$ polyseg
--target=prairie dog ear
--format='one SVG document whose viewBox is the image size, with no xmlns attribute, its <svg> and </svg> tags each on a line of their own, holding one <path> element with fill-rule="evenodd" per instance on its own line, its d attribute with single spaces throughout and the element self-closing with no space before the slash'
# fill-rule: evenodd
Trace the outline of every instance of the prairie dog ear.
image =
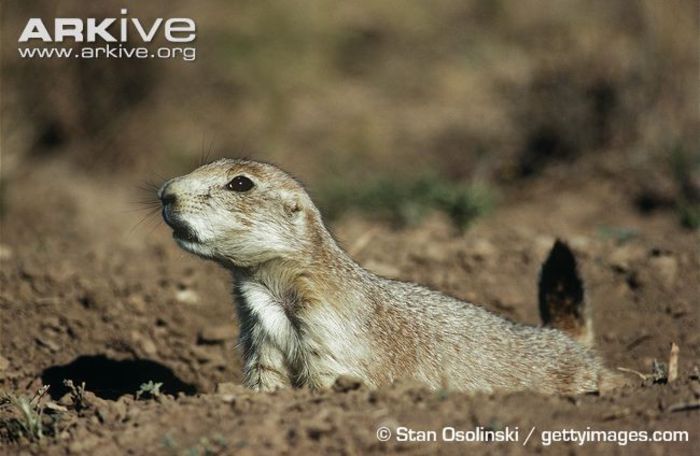
<svg viewBox="0 0 700 456">
<path fill-rule="evenodd" d="M 283 205 L 285 212 L 288 216 L 292 216 L 300 212 L 302 208 L 301 203 L 298 196 L 294 193 L 290 192 L 283 192 L 281 196 L 282 196 Z"/>
</svg>

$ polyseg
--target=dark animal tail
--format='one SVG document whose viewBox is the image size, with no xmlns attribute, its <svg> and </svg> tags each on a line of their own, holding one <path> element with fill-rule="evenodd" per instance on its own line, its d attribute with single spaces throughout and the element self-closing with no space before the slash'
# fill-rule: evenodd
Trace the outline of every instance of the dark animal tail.
<svg viewBox="0 0 700 456">
<path fill-rule="evenodd" d="M 576 260 L 573 253 L 566 243 L 557 239 L 551 251 L 541 269 L 539 284 L 539 308 L 542 321 L 545 326 L 555 328 L 565 333 L 578 342 L 586 346 L 591 346 L 593 342 L 593 334 L 591 318 L 585 300 L 583 283 L 579 275 Z"/>
</svg>

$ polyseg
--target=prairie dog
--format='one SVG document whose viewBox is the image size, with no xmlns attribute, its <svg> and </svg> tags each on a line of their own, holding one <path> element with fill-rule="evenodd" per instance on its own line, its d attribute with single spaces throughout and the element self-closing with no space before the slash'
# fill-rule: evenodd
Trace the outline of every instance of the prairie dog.
<svg viewBox="0 0 700 456">
<path fill-rule="evenodd" d="M 273 165 L 249 160 L 221 159 L 166 182 L 157 193 L 163 205 L 163 216 L 180 248 L 217 262 L 233 273 L 246 387 L 267 392 L 282 387 L 327 388 L 342 374 L 358 378 L 374 388 L 408 376 L 435 389 L 446 388 L 465 391 L 530 390 L 553 394 L 575 394 L 610 388 L 618 383 L 618 376 L 605 368 L 595 352 L 562 331 L 586 343 L 590 328 L 581 295 L 567 302 L 568 313 L 556 314 L 558 293 L 578 278 L 573 263 L 573 276 L 560 278 L 556 266 L 542 268 L 541 287 L 551 282 L 559 285 L 554 292 L 540 292 L 540 306 L 545 321 L 562 329 L 515 324 L 482 308 L 415 284 L 386 279 L 364 270 L 339 247 L 323 223 L 320 213 L 300 183 Z M 573 257 L 564 244 L 557 244 L 550 256 L 570 269 Z"/>
</svg>

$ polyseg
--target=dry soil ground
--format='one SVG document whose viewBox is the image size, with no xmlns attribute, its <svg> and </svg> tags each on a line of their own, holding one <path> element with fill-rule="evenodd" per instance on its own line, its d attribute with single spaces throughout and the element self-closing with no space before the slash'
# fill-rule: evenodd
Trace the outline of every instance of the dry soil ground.
<svg viewBox="0 0 700 456">
<path fill-rule="evenodd" d="M 480 395 L 430 391 L 419 385 L 401 383 L 375 391 L 347 382 L 328 392 L 289 390 L 272 394 L 252 393 L 239 386 L 241 364 L 235 349 L 237 330 L 227 273 L 179 250 L 156 215 L 135 227 L 142 214 L 132 202 L 140 197 L 122 177 L 92 179 L 61 164 L 46 164 L 31 170 L 8 185 L 2 227 L 0 286 L 0 388 L 13 395 L 30 396 L 43 385 L 52 385 L 41 402 L 47 406 L 44 438 L 34 443 L 18 436 L 18 410 L 8 402 L 1 406 L 0 453 L 51 454 L 211 454 L 312 453 L 365 454 L 389 452 L 463 454 L 521 454 L 534 452 L 580 454 L 688 454 L 700 445 L 698 401 L 700 397 L 698 310 L 700 259 L 697 233 L 680 228 L 673 213 L 639 214 L 635 208 L 627 185 L 601 171 L 582 170 L 579 178 L 555 168 L 513 192 L 501 206 L 464 233 L 458 233 L 438 214 L 411 228 L 399 229 L 349 215 L 333 224 L 338 238 L 362 265 L 381 274 L 416 281 L 476 303 L 520 321 L 536 324 L 536 282 L 538 269 L 556 235 L 568 240 L 577 252 L 595 315 L 597 343 L 610 366 L 651 373 L 653 360 L 667 361 L 671 342 L 680 345 L 679 379 L 669 384 L 637 380 L 634 385 L 605 396 L 545 397 L 529 393 Z M 425 443 L 379 442 L 375 434 L 379 425 L 429 430 L 519 427 L 520 443 Z M 612 443 L 557 443 L 546 449 L 539 431 L 587 428 L 613 430 L 689 430 L 689 443 L 639 443 L 622 446 Z M 151 380 L 163 383 L 160 398 L 134 397 L 141 384 Z M 83 400 L 67 394 L 64 378 L 87 384 Z M 525 448 L 521 444 L 533 425 L 537 429 Z"/>
</svg>

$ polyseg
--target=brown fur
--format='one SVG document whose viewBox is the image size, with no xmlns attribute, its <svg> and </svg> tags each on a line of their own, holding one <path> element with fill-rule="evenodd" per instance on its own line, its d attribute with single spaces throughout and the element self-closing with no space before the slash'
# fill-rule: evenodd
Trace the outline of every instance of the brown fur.
<svg viewBox="0 0 700 456">
<path fill-rule="evenodd" d="M 243 160 L 220 160 L 165 183 L 158 193 L 164 202 L 164 218 L 174 229 L 176 242 L 184 249 L 217 262 L 232 272 L 241 332 L 245 385 L 263 391 L 290 386 L 329 387 L 340 374 L 357 377 L 373 388 L 408 376 L 435 388 L 447 387 L 466 391 L 533 390 L 545 393 L 572 394 L 587 392 L 615 384 L 616 374 L 609 372 L 591 349 L 575 341 L 580 327 L 590 328 L 582 297 L 575 293 L 571 302 L 566 291 L 579 291 L 575 282 L 560 281 L 551 269 L 543 268 L 540 305 L 548 327 L 538 328 L 512 323 L 477 306 L 415 284 L 389 280 L 366 271 L 341 250 L 323 224 L 320 213 L 300 184 L 273 165 Z M 253 180 L 254 188 L 244 192 L 228 191 L 226 185 L 233 177 L 243 175 Z M 566 250 L 555 245 L 554 256 L 566 258 Z"/>
</svg>

